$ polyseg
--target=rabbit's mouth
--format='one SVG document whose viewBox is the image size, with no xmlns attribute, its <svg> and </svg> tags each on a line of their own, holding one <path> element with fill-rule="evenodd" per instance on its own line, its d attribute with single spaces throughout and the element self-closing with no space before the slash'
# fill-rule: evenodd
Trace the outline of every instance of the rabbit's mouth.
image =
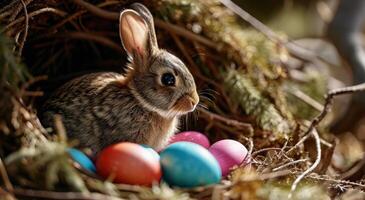
<svg viewBox="0 0 365 200">
<path fill-rule="evenodd" d="M 199 98 L 195 91 L 191 94 L 185 94 L 176 101 L 172 108 L 173 111 L 180 114 L 185 114 L 194 111 L 199 101 Z"/>
</svg>

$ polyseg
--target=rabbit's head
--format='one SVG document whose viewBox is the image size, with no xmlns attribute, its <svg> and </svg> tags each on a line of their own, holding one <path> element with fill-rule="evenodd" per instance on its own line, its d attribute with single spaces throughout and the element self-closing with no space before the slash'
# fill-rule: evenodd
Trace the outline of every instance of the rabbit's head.
<svg viewBox="0 0 365 200">
<path fill-rule="evenodd" d="M 199 101 L 195 83 L 192 75 L 182 61 L 178 58 L 165 50 L 159 49 L 154 28 L 153 17 L 147 8 L 139 3 L 132 4 L 132 9 L 125 9 L 120 15 L 120 36 L 123 46 L 127 53 L 130 59 L 130 70 L 127 75 L 128 85 L 131 89 L 132 93 L 143 106 L 148 109 L 155 112 L 164 117 L 173 117 L 185 114 L 194 110 Z"/>
</svg>

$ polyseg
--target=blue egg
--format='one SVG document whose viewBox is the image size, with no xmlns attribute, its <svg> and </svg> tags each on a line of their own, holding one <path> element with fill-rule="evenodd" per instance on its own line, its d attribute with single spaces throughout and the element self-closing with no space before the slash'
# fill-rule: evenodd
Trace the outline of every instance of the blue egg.
<svg viewBox="0 0 365 200">
<path fill-rule="evenodd" d="M 92 161 L 82 152 L 74 148 L 70 148 L 69 147 L 68 152 L 74 161 L 75 161 L 83 168 L 89 171 L 94 173 L 96 172 L 96 168 Z"/>
<path fill-rule="evenodd" d="M 160 160 L 163 172 L 163 180 L 167 182 L 168 184 L 181 187 L 192 187 L 201 186 L 218 183 L 221 178 L 221 170 L 219 165 L 217 161 L 209 151 L 203 147 L 197 144 L 189 142 L 178 142 L 170 145 L 163 151 L 160 154 L 161 159 Z"/>
<path fill-rule="evenodd" d="M 150 153 L 151 151 L 152 156 L 159 160 L 160 160 L 160 156 L 154 149 L 149 146 L 145 144 L 139 144 L 142 146 L 148 150 L 149 150 Z"/>
</svg>

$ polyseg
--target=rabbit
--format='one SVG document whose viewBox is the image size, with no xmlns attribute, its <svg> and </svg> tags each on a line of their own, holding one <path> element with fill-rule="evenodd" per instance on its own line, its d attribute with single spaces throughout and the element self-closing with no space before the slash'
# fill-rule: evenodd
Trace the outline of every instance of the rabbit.
<svg viewBox="0 0 365 200">
<path fill-rule="evenodd" d="M 179 117 L 193 111 L 199 102 L 199 98 L 193 76 L 181 60 L 167 51 L 159 48 L 157 42 L 152 15 L 146 7 L 136 2 L 129 8 L 121 12 L 119 20 L 119 32 L 122 45 L 128 56 L 129 60 L 127 73 L 123 75 L 115 72 L 102 72 L 87 74 L 67 82 L 53 93 L 43 106 L 42 121 L 45 126 L 52 127 L 55 113 L 61 115 L 68 136 L 79 141 L 79 145 L 90 149 L 96 154 L 108 145 L 125 141 L 148 145 L 157 150 L 162 148 L 168 143 L 168 139 L 177 131 Z"/>
</svg>

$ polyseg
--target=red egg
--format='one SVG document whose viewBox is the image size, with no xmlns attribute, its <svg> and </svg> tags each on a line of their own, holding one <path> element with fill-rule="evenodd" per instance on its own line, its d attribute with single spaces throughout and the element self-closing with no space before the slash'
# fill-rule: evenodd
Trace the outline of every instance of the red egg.
<svg viewBox="0 0 365 200">
<path fill-rule="evenodd" d="M 150 185 L 154 182 L 158 182 L 161 178 L 161 167 L 158 159 L 152 156 L 149 150 L 137 144 L 126 142 L 122 142 L 110 146 L 106 148 L 100 152 L 96 161 L 96 166 L 98 174 L 105 178 L 112 177 L 115 183 L 121 183 L 139 185 Z"/>
</svg>

